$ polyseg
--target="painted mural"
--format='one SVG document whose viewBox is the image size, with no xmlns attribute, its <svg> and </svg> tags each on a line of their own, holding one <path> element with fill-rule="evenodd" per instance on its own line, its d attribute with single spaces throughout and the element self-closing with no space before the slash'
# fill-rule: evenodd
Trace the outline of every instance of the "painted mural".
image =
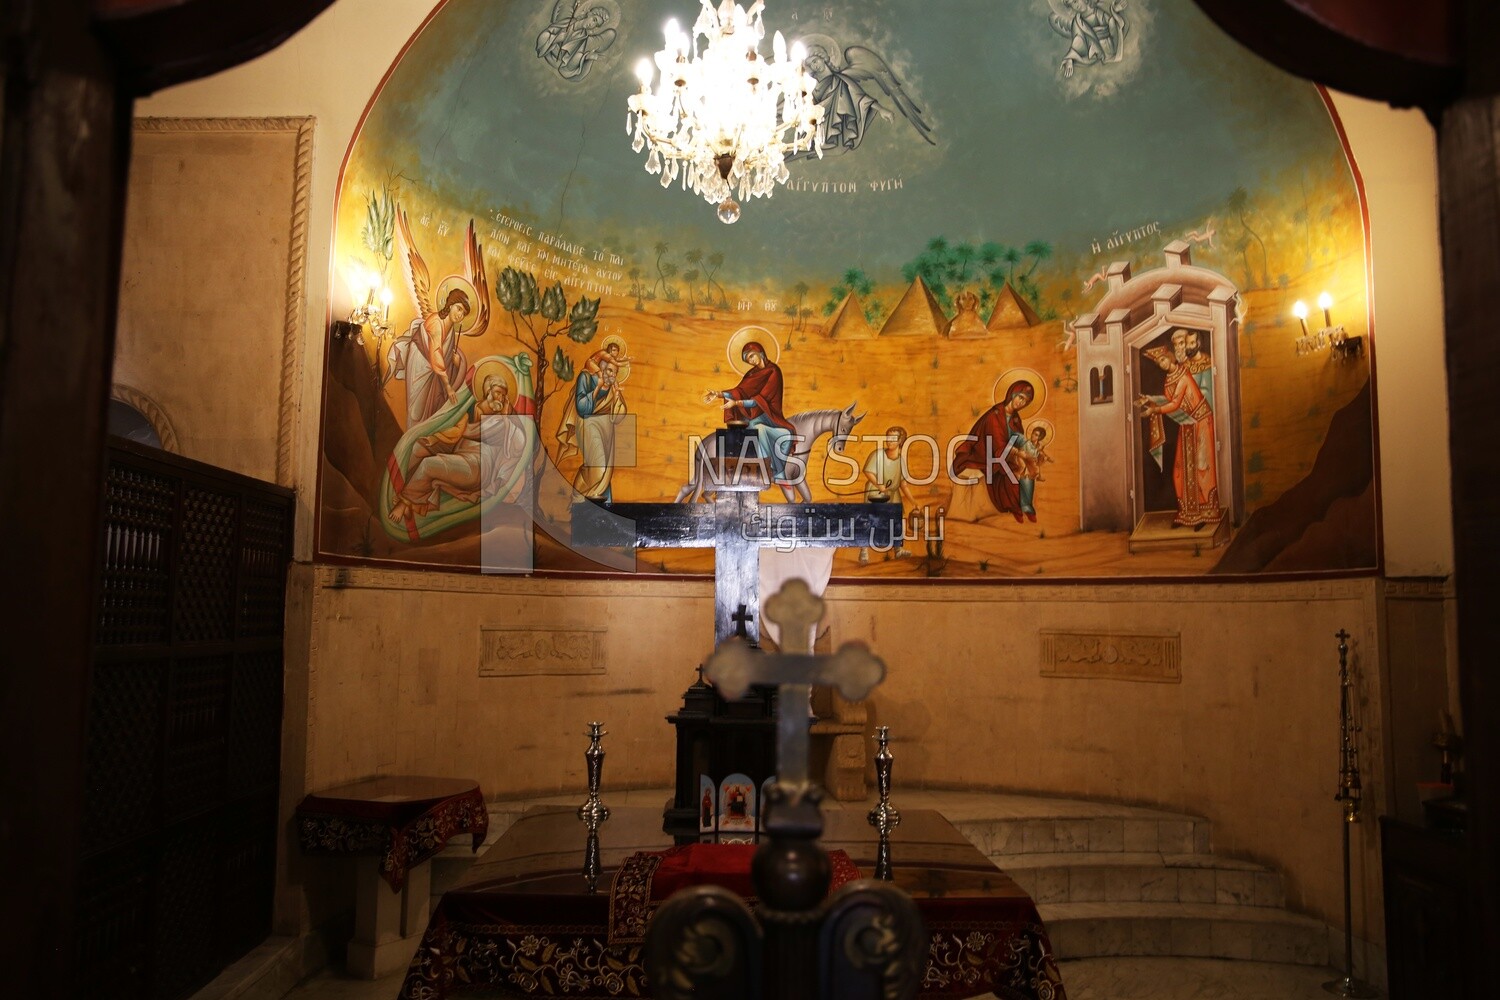
<svg viewBox="0 0 1500 1000">
<path fill-rule="evenodd" d="M 693 24 L 699 0 L 448 0 L 412 41 L 373 100 L 341 176 L 332 264 L 334 319 L 366 305 L 361 328 L 336 327 L 327 350 L 317 546 L 324 557 L 459 568 L 496 568 L 492 545 L 504 542 L 519 569 L 707 573 L 711 550 L 654 550 L 614 562 L 571 543 L 570 514 L 581 501 L 702 501 L 713 494 L 699 442 L 729 421 L 747 422 L 770 467 L 766 501 L 900 500 L 910 515 L 903 540 L 838 550 L 836 576 L 922 579 L 1169 577 L 1373 570 L 1379 563 L 1366 241 L 1358 183 L 1324 95 L 1235 47 L 1187 0 L 943 0 L 770 0 L 765 24 L 803 42 L 823 117 L 824 155 L 792 158 L 788 183 L 725 226 L 705 201 L 648 172 L 625 127 L 636 62 L 660 48 L 666 19 Z"/>
</svg>

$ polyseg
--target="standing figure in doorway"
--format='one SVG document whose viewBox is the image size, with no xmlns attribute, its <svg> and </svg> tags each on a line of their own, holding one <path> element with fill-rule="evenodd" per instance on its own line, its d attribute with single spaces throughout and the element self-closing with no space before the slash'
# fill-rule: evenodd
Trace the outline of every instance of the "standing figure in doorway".
<svg viewBox="0 0 1500 1000">
<path fill-rule="evenodd" d="M 998 512 L 1011 513 L 1018 523 L 1024 520 L 1025 512 L 1021 497 L 1018 471 L 1021 464 L 1017 450 L 1025 444 L 1026 436 L 1021 412 L 1035 399 L 1035 388 L 1030 381 L 1018 380 L 1009 385 L 1002 400 L 985 412 L 972 427 L 966 441 L 954 451 L 951 472 L 977 471 L 982 472 L 990 500 Z"/>
<path fill-rule="evenodd" d="M 705 403 L 723 402 L 725 421 L 744 420 L 756 433 L 760 456 L 767 462 L 773 482 L 782 487 L 790 500 L 793 482 L 787 478 L 787 460 L 792 451 L 793 424 L 782 413 L 783 377 L 780 367 L 768 358 L 765 347 L 758 341 L 751 340 L 741 349 L 741 359 L 748 366 L 738 385 L 728 390 L 706 390 L 703 397 Z"/>
<path fill-rule="evenodd" d="M 1148 450 L 1159 469 L 1163 468 L 1165 434 L 1164 415 L 1179 425 L 1172 477 L 1178 511 L 1173 524 L 1198 529 L 1221 517 L 1218 492 L 1215 423 L 1213 411 L 1189 368 L 1178 361 L 1174 350 L 1156 346 L 1142 352 L 1166 373 L 1164 396 L 1138 396 L 1136 402 L 1142 418 L 1148 422 Z"/>
</svg>

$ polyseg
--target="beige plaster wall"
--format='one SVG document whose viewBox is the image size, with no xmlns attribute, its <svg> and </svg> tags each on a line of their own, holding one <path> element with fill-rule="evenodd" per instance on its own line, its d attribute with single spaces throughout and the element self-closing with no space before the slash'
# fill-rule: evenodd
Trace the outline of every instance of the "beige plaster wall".
<svg viewBox="0 0 1500 1000">
<path fill-rule="evenodd" d="M 304 118 L 139 120 L 133 139 L 113 381 L 127 400 L 140 393 L 157 406 L 175 433 L 175 449 L 186 456 L 261 479 L 289 483 L 293 412 L 302 334 L 302 281 L 306 260 L 306 188 L 311 158 L 311 122 Z"/>
<path fill-rule="evenodd" d="M 1339 811 L 1331 798 L 1337 777 L 1338 665 L 1334 632 L 1348 629 L 1360 678 L 1367 798 L 1377 810 L 1385 800 L 1378 641 L 1380 580 L 1307 583 L 1082 587 L 836 586 L 829 593 L 833 641 L 866 638 L 889 664 L 888 679 L 872 700 L 871 724 L 891 725 L 898 762 L 895 784 L 1007 789 L 1150 804 L 1207 816 L 1215 823 L 1215 850 L 1272 863 L 1287 873 L 1290 904 L 1340 924 Z M 316 571 L 308 724 L 307 784 L 318 787 L 374 773 L 449 773 L 475 777 L 496 797 L 585 789 L 585 722 L 602 718 L 609 728 L 606 788 L 668 786 L 672 779 L 672 731 L 664 721 L 711 645 L 711 588 L 705 583 L 523 580 L 322 567 Z M 1181 682 L 1169 683 L 1043 677 L 1039 630 L 1165 633 L 1181 636 Z M 480 625 L 605 625 L 605 673 L 593 677 L 480 677 Z M 1361 898 L 1356 934 L 1381 941 L 1373 822 L 1358 828 L 1359 876 L 1373 894 L 1368 909 Z"/>
</svg>

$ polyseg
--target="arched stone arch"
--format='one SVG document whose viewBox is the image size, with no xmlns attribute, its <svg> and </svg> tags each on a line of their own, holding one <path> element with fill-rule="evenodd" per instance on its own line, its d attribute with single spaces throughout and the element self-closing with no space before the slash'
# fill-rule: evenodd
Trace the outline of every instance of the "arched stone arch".
<svg viewBox="0 0 1500 1000">
<path fill-rule="evenodd" d="M 178 438 L 174 425 L 164 408 L 148 395 L 132 387 L 117 384 L 111 386 L 111 399 L 125 404 L 140 414 L 155 432 L 163 450 L 174 453 L 180 453 Z"/>
</svg>

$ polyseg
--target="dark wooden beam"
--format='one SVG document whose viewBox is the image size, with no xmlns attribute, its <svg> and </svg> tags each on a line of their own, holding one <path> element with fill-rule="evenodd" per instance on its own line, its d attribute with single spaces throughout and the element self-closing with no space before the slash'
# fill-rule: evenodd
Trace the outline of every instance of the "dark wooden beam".
<svg viewBox="0 0 1500 1000">
<path fill-rule="evenodd" d="M 1440 201 L 1442 234 L 1459 657 L 1469 831 L 1467 953 L 1468 998 L 1492 995 L 1491 950 L 1500 937 L 1500 792 L 1500 737 L 1500 679 L 1494 668 L 1500 644 L 1500 476 L 1500 450 L 1493 445 L 1500 429 L 1494 386 L 1500 371 L 1500 340 L 1487 316 L 1500 275 L 1500 98 L 1476 97 L 1460 101 L 1444 111 L 1439 132 Z"/>
<path fill-rule="evenodd" d="M 1459 29 L 1462 0 L 1314 0 L 1195 0 L 1198 6 L 1229 35 L 1265 59 L 1295 75 L 1317 81 L 1338 90 L 1404 107 L 1421 107 L 1434 114 L 1460 93 L 1463 73 Z"/>
<path fill-rule="evenodd" d="M 117 94 L 113 62 L 94 32 L 86 0 L 9 0 L 0 6 L 4 86 L 3 136 L 0 140 L 0 462 L 9 471 L 0 490 L 0 522 L 8 526 L 0 594 L 6 648 L 0 684 L 0 855 L 6 862 L 5 896 L 12 915 L 0 946 L 8 996 L 69 997 L 84 774 L 84 718 L 91 633 L 90 583 L 95 558 L 104 419 L 113 344 L 130 122 L 129 102 Z"/>
<path fill-rule="evenodd" d="M 119 63 L 122 85 L 136 96 L 146 95 L 164 87 L 216 73 L 256 57 L 278 46 L 332 4 L 333 0 L 93 0 L 98 25 Z"/>
</svg>

